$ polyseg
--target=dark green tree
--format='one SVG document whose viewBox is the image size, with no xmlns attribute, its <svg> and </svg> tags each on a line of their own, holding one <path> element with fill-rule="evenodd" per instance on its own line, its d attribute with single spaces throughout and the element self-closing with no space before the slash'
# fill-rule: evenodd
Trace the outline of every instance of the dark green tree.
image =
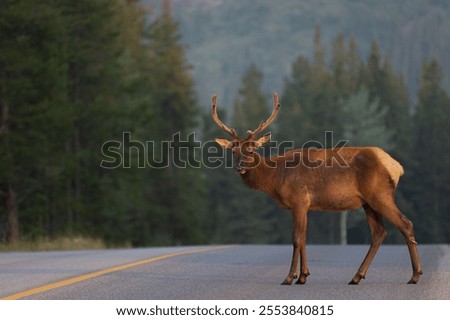
<svg viewBox="0 0 450 320">
<path fill-rule="evenodd" d="M 361 88 L 358 92 L 351 96 L 347 99 L 342 101 L 342 107 L 341 112 L 343 112 L 344 118 L 343 127 L 344 137 L 349 140 L 349 145 L 354 146 L 376 146 L 388 151 L 392 150 L 392 141 L 393 131 L 387 128 L 386 124 L 387 108 L 380 108 L 380 104 L 379 100 L 369 101 L 369 91 L 365 88 Z"/>
<path fill-rule="evenodd" d="M 312 76 L 312 68 L 310 63 L 305 57 L 300 57 L 293 63 L 290 77 L 286 81 L 281 99 L 282 109 L 278 117 L 278 122 L 284 124 L 277 130 L 277 138 L 283 141 L 293 141 L 300 146 L 308 139 L 310 128 L 313 124 L 310 121 L 307 108 L 311 104 L 310 79 Z"/>
<path fill-rule="evenodd" d="M 142 126 L 138 136 L 147 141 L 153 141 L 156 149 L 148 151 L 153 158 L 160 158 L 168 166 L 163 169 L 150 169 L 141 175 L 145 177 L 142 194 L 146 200 L 147 205 L 144 212 L 140 212 L 140 220 L 148 235 L 139 241 L 146 243 L 150 242 L 163 244 L 198 243 L 205 241 L 204 225 L 205 213 L 202 205 L 203 199 L 203 178 L 198 169 L 192 167 L 195 161 L 187 162 L 187 158 L 194 160 L 196 154 L 194 138 L 194 133 L 198 123 L 199 111 L 196 100 L 190 65 L 186 62 L 185 47 L 181 42 L 181 36 L 179 32 L 179 25 L 172 17 L 168 11 L 164 13 L 151 23 L 144 34 L 144 51 L 149 79 L 148 95 L 150 100 L 149 104 L 141 105 L 148 108 L 143 114 L 147 123 Z M 161 146 L 171 141 L 170 150 L 162 150 Z"/>
<path fill-rule="evenodd" d="M 320 28 L 317 28 L 314 40 L 314 55 L 313 62 L 310 62 L 305 58 L 301 56 L 293 63 L 291 76 L 287 79 L 282 97 L 281 102 L 285 107 L 280 115 L 280 123 L 284 123 L 279 131 L 280 137 L 285 140 L 294 141 L 297 146 L 307 146 L 311 145 L 318 146 L 317 142 L 325 146 L 325 131 L 333 131 L 335 137 L 341 136 L 342 132 L 339 108 L 340 93 L 336 89 L 335 78 L 341 77 L 339 74 L 333 75 L 325 63 L 325 53 L 320 35 Z M 335 71 L 339 73 L 343 66 L 338 66 L 338 61 L 335 61 Z M 308 141 L 315 141 L 309 145 Z"/>
<path fill-rule="evenodd" d="M 253 63 L 244 74 L 241 81 L 241 87 L 239 88 L 238 95 L 234 103 L 234 108 L 232 124 L 234 128 L 240 136 L 244 136 L 248 130 L 253 130 L 258 127 L 259 123 L 267 118 L 270 114 L 267 102 L 267 96 L 262 92 L 263 74 Z"/>
<path fill-rule="evenodd" d="M 59 215 L 54 217 L 54 228 L 60 232 L 65 232 L 69 234 L 86 233 L 95 233 L 96 225 L 95 216 L 101 212 L 101 177 L 102 173 L 99 166 L 101 159 L 101 147 L 104 142 L 111 139 L 118 124 L 117 111 L 117 96 L 120 92 L 121 70 L 118 63 L 118 59 L 121 49 L 118 44 L 119 26 L 116 22 L 116 9 L 117 1 L 100 0 L 86 1 L 61 1 L 58 6 L 65 24 L 64 43 L 67 69 L 65 81 L 67 92 L 65 105 L 68 113 L 73 115 L 71 126 L 71 135 L 65 144 L 65 153 L 68 159 L 64 172 L 65 180 L 64 194 L 59 197 L 66 199 L 62 207 L 58 208 Z"/>
<path fill-rule="evenodd" d="M 65 109 L 65 97 L 66 91 L 64 77 L 67 70 L 63 48 L 63 22 L 53 1 L 42 1 L 38 3 L 27 1 L 3 1 L 0 7 L 0 82 L 0 202 L 5 205 L 0 206 L 1 237 L 9 243 L 18 241 L 23 233 L 36 235 L 43 234 L 51 222 L 50 214 L 57 186 L 61 187 L 61 173 L 64 169 L 64 156 L 60 153 L 64 146 L 64 140 L 69 136 L 71 113 Z"/>
<path fill-rule="evenodd" d="M 387 108 L 386 125 L 388 129 L 393 131 L 392 142 L 395 146 L 391 153 L 403 163 L 407 161 L 411 146 L 411 127 L 410 114 L 411 104 L 409 100 L 408 91 L 402 77 L 396 75 L 387 56 L 383 61 L 376 42 L 372 42 L 371 51 L 367 64 L 364 69 L 362 82 L 369 90 L 371 100 L 379 100 L 380 106 Z"/>
<path fill-rule="evenodd" d="M 330 70 L 334 81 L 335 95 L 340 98 L 346 98 L 356 93 L 360 84 L 360 81 L 363 63 L 357 53 L 357 49 L 355 40 L 352 36 L 348 43 L 348 47 L 346 47 L 344 35 L 340 32 L 333 42 Z"/>
<path fill-rule="evenodd" d="M 443 74 L 440 66 L 435 59 L 423 63 L 420 89 L 418 93 L 418 103 L 416 113 L 414 117 L 415 133 L 415 141 L 412 156 L 414 160 L 414 174 L 412 184 L 414 186 L 413 195 L 415 212 L 414 213 L 418 237 L 418 241 L 427 242 L 448 242 L 450 238 L 449 212 L 450 204 L 448 197 L 450 190 L 450 156 L 445 146 L 450 136 L 450 98 L 442 87 Z"/>
<path fill-rule="evenodd" d="M 136 2 L 117 1 L 115 15 L 112 20 L 116 22 L 118 31 L 117 38 L 118 45 L 121 50 L 118 56 L 117 66 L 120 73 L 120 81 L 117 85 L 114 105 L 110 109 L 107 123 L 109 127 L 108 133 L 104 135 L 104 142 L 115 141 L 121 143 L 119 151 L 122 157 L 118 166 L 113 169 L 104 169 L 100 171 L 99 190 L 99 204 L 101 208 L 92 218 L 96 234 L 100 234 L 107 243 L 115 244 L 130 243 L 136 245 L 142 245 L 156 240 L 148 228 L 146 213 L 152 205 L 147 199 L 144 190 L 149 184 L 146 179 L 147 151 L 145 141 L 149 140 L 148 132 L 159 123 L 151 97 L 152 85 L 152 64 L 143 42 L 143 37 L 146 31 L 147 24 L 146 20 L 148 12 Z"/>
</svg>

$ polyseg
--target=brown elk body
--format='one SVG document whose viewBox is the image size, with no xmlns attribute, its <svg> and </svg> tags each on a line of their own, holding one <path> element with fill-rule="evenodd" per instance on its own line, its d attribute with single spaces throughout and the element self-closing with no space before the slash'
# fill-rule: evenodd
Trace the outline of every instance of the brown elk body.
<svg viewBox="0 0 450 320">
<path fill-rule="evenodd" d="M 270 133 L 258 139 L 257 135 L 273 122 L 279 110 L 278 95 L 274 93 L 274 109 L 269 119 L 262 122 L 255 131 L 249 131 L 246 138 L 240 139 L 234 129 L 229 128 L 221 122 L 217 115 L 216 104 L 216 96 L 212 96 L 212 113 L 214 121 L 225 131 L 233 137 L 232 141 L 219 138 L 215 141 L 224 148 L 232 148 L 235 170 L 242 178 L 245 184 L 251 188 L 267 193 L 282 207 L 291 210 L 293 226 L 293 254 L 289 273 L 282 284 L 291 284 L 298 277 L 297 284 L 304 284 L 309 273 L 306 255 L 307 212 L 311 210 L 338 211 L 363 207 L 365 211 L 371 232 L 372 241 L 367 254 L 350 284 L 357 284 L 363 279 L 379 247 L 387 235 L 383 219 L 389 222 L 401 232 L 405 239 L 408 247 L 412 265 L 413 275 L 408 283 L 417 283 L 422 272 L 412 222 L 403 215 L 395 204 L 394 195 L 399 179 L 403 172 L 402 166 L 382 149 L 374 147 L 345 147 L 334 149 L 298 149 L 273 157 L 262 157 L 255 150 L 270 141 Z"/>
</svg>

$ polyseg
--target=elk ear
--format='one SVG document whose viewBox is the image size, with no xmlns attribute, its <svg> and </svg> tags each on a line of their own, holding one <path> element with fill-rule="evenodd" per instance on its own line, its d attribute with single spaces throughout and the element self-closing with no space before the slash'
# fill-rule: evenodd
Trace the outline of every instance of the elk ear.
<svg viewBox="0 0 450 320">
<path fill-rule="evenodd" d="M 269 142 L 271 138 L 271 133 L 268 133 L 263 136 L 264 137 L 259 138 L 256 142 L 256 147 L 258 148 L 263 146 Z"/>
<path fill-rule="evenodd" d="M 216 138 L 215 141 L 223 148 L 231 148 L 232 146 L 232 142 L 229 141 L 229 140 L 222 138 Z"/>
</svg>

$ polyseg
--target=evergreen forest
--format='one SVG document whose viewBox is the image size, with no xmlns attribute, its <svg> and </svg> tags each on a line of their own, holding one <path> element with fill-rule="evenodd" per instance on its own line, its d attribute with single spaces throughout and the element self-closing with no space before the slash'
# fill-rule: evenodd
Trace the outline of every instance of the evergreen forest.
<svg viewBox="0 0 450 320">
<path fill-rule="evenodd" d="M 267 195 L 247 189 L 231 167 L 231 156 L 215 144 L 214 138 L 226 135 L 211 119 L 208 97 L 217 92 L 220 116 L 241 135 L 255 128 L 271 114 L 271 91 L 278 91 L 282 108 L 271 130 L 274 141 L 260 153 L 269 155 L 293 148 L 322 146 L 330 148 L 343 143 L 349 146 L 373 145 L 385 149 L 404 166 L 405 174 L 400 181 L 396 196 L 398 206 L 414 223 L 418 243 L 450 243 L 450 97 L 447 84 L 450 76 L 439 58 L 448 53 L 448 38 L 440 39 L 447 44 L 432 50 L 437 55 L 421 59 L 408 58 L 408 66 L 419 72 L 414 86 L 393 61 L 398 57 L 387 54 L 376 39 L 360 44 L 358 38 L 339 30 L 332 34 L 314 19 L 301 22 L 313 30 L 307 53 L 299 43 L 296 58 L 277 71 L 276 85 L 267 90 L 272 76 L 265 62 L 244 54 L 247 61 L 231 80 L 226 65 L 218 65 L 213 52 L 224 49 L 214 41 L 200 59 L 191 62 L 193 35 L 183 36 L 185 22 L 179 22 L 180 1 L 147 1 L 107 0 L 1 0 L 0 5 L 0 242 L 8 245 L 24 241 L 82 237 L 99 239 L 109 246 L 151 246 L 226 243 L 289 243 L 291 239 L 290 212 L 279 208 Z M 309 212 L 308 243 L 340 243 L 340 213 Z M 362 210 L 347 212 L 347 243 L 368 243 L 371 236 Z M 200 17 L 221 5 L 222 0 L 197 0 L 205 6 L 191 16 Z M 225 75 L 221 82 L 208 84 L 212 92 L 204 92 L 203 83 L 211 70 Z M 401 234 L 390 227 L 387 243 L 403 242 Z M 254 39 L 269 43 L 282 34 L 281 28 L 272 33 L 266 28 L 267 39 Z M 205 19 L 194 20 L 198 25 L 198 36 L 209 31 Z M 275 45 L 269 55 L 283 56 Z M 250 15 L 241 14 L 253 24 L 259 22 Z M 185 8 L 191 8 L 196 1 L 188 0 Z"/>
</svg>

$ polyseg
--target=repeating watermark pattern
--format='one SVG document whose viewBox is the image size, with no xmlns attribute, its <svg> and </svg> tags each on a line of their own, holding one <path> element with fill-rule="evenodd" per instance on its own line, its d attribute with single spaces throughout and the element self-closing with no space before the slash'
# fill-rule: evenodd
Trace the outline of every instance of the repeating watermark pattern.
<svg viewBox="0 0 450 320">
<path fill-rule="evenodd" d="M 195 131 L 183 137 L 180 132 L 175 133 L 171 140 L 161 141 L 148 140 L 142 141 L 132 139 L 131 132 L 123 132 L 121 140 L 111 140 L 104 142 L 101 148 L 102 159 L 100 165 L 103 169 L 131 168 L 143 168 L 162 169 L 170 167 L 185 168 L 206 168 L 213 169 L 221 167 L 234 168 L 232 150 L 222 148 L 213 140 L 202 142 L 196 139 Z M 272 141 L 264 149 L 265 160 L 264 165 L 274 168 L 280 165 L 280 161 L 271 160 L 273 156 L 284 155 L 284 159 L 281 163 L 288 168 L 294 168 L 300 166 L 310 167 L 333 166 L 348 167 L 347 163 L 340 153 L 341 148 L 345 147 L 349 141 L 343 139 L 334 144 L 334 136 L 332 131 L 326 131 L 324 143 L 314 140 L 306 141 L 301 148 L 295 149 L 293 141 Z M 251 163 L 255 166 L 260 164 L 260 154 L 255 154 L 251 156 L 244 156 L 239 161 Z M 320 158 L 314 157 L 315 151 L 325 149 L 325 157 Z M 244 142 L 239 148 L 246 148 Z"/>
</svg>

